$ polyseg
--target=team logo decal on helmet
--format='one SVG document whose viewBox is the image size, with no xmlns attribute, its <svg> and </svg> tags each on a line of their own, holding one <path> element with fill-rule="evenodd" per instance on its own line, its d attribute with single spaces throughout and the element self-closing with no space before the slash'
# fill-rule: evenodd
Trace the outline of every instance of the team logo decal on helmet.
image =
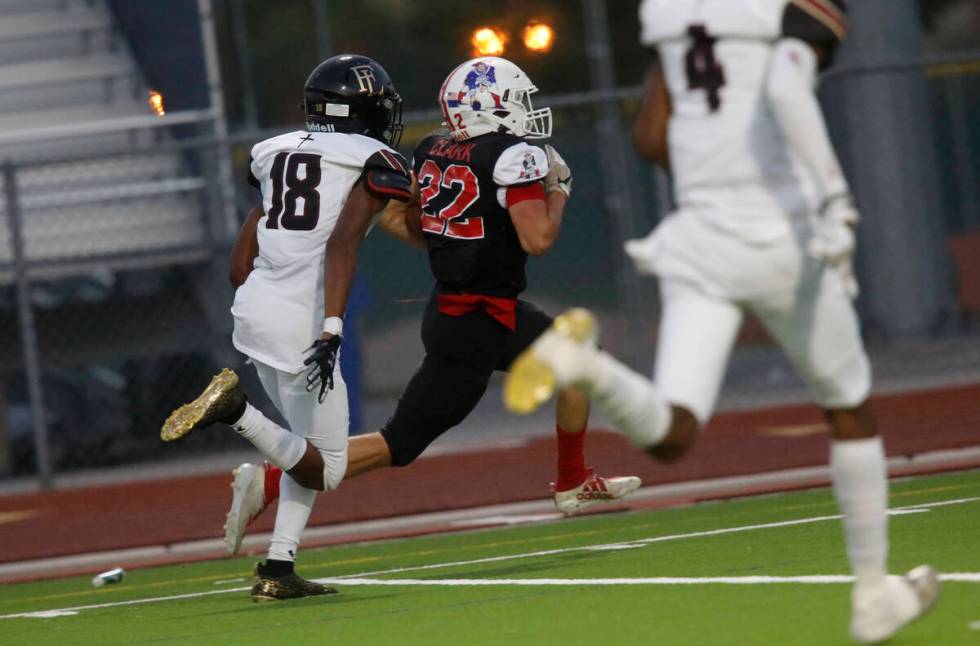
<svg viewBox="0 0 980 646">
<path fill-rule="evenodd" d="M 467 104 L 474 110 L 478 111 L 485 108 L 503 109 L 498 91 L 495 75 L 495 67 L 489 65 L 483 61 L 477 61 L 464 79 L 465 88 L 459 91 L 454 102 L 456 107 L 462 104 Z"/>
<path fill-rule="evenodd" d="M 359 91 L 363 93 L 370 94 L 374 93 L 374 87 L 376 80 L 373 69 L 370 65 L 353 66 L 351 69 L 354 72 L 359 85 Z"/>
<path fill-rule="evenodd" d="M 537 89 L 525 73 L 511 61 L 496 57 L 483 57 L 468 61 L 457 67 L 445 80 L 440 91 L 439 101 L 453 140 L 460 141 L 491 132 L 508 132 L 515 135 L 532 139 L 545 138 L 551 135 L 551 108 L 533 109 L 530 97 Z"/>
</svg>

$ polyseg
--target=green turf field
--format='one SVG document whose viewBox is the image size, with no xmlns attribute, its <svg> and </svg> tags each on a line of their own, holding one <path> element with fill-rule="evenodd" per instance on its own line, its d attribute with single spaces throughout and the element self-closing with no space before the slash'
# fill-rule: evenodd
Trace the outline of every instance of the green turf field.
<svg viewBox="0 0 980 646">
<path fill-rule="evenodd" d="M 309 577 L 349 578 L 337 582 L 341 595 L 255 605 L 248 597 L 252 559 L 243 558 L 129 572 L 122 584 L 93 589 L 88 577 L 0 587 L 0 644 L 127 644 L 157 642 L 208 644 L 660 644 L 847 644 L 849 586 L 841 580 L 847 571 L 836 508 L 828 489 L 641 513 L 607 514 L 537 525 L 305 551 L 298 571 Z M 980 471 L 893 482 L 892 486 L 891 569 L 897 573 L 925 561 L 947 574 L 943 594 L 934 613 L 903 631 L 891 644 L 980 644 Z M 23 616 L 46 611 L 46 616 Z"/>
</svg>

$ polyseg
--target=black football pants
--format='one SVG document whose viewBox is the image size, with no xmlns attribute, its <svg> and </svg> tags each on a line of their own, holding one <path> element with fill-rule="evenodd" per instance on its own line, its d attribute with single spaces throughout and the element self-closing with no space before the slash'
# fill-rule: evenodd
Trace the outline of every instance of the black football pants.
<svg viewBox="0 0 980 646">
<path fill-rule="evenodd" d="M 392 416 L 381 430 L 391 452 L 393 466 L 406 466 L 416 458 L 441 434 L 462 422 L 476 406 L 486 390 L 490 377 L 495 370 L 506 371 L 510 365 L 553 321 L 550 317 L 529 302 L 518 301 L 516 312 L 516 329 L 511 331 L 480 308 L 461 316 L 452 316 L 439 312 L 434 295 L 428 304 L 422 322 L 421 335 L 426 354 L 422 363 L 406 387 Z"/>
</svg>

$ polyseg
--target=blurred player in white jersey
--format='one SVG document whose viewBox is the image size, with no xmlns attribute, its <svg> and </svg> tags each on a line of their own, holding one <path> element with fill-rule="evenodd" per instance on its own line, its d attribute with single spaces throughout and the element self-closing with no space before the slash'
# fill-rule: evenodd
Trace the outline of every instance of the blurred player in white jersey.
<svg viewBox="0 0 980 646">
<path fill-rule="evenodd" d="M 830 64 L 836 46 L 846 36 L 847 24 L 843 0 L 644 0 L 640 9 L 643 42 L 659 56 L 651 69 L 633 137 L 639 154 L 672 169 L 678 206 L 647 238 L 625 243 L 639 273 L 659 276 L 663 308 L 653 383 L 596 348 L 594 318 L 584 310 L 570 310 L 514 364 L 505 391 L 508 405 L 517 412 L 529 412 L 550 396 L 554 386 L 581 385 L 617 427 L 656 458 L 673 462 L 688 450 L 711 415 L 744 309 L 752 312 L 787 353 L 825 413 L 832 435 L 830 458 L 833 489 L 842 513 L 847 551 L 853 573 L 851 636 L 862 644 L 884 640 L 932 607 L 940 591 L 936 572 L 923 565 L 903 577 L 887 575 L 887 475 L 883 448 L 868 401 L 871 373 L 851 299 L 857 291 L 850 265 L 858 214 L 831 143 L 814 91 L 819 68 Z"/>
<path fill-rule="evenodd" d="M 389 76 L 378 63 L 364 56 L 341 55 L 328 59 L 314 69 L 305 85 L 306 129 L 262 141 L 253 147 L 249 181 L 261 191 L 262 204 L 254 209 L 243 226 L 233 252 L 231 278 L 237 289 L 233 306 L 235 347 L 249 357 L 269 398 L 288 421 L 293 433 L 270 422 L 246 402 L 233 371 L 224 370 L 196 401 L 173 412 L 160 434 L 168 442 L 215 421 L 227 422 L 284 472 L 279 483 L 280 499 L 268 559 L 257 566 L 258 581 L 251 591 L 254 600 L 279 599 L 330 593 L 336 590 L 300 578 L 293 570 L 298 542 L 311 512 L 317 490 L 333 490 L 341 483 L 347 466 L 348 401 L 338 362 L 344 314 L 358 246 L 373 218 L 391 198 L 407 202 L 412 195 L 409 166 L 393 148 L 401 134 L 401 100 Z M 381 222 L 393 234 L 409 239 L 402 223 Z"/>
</svg>

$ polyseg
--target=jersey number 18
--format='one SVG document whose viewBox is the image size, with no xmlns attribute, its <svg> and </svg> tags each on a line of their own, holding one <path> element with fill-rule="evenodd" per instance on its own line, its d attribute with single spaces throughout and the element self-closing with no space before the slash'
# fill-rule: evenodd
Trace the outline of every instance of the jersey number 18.
<svg viewBox="0 0 980 646">
<path fill-rule="evenodd" d="M 270 174 L 273 185 L 272 205 L 268 213 L 266 229 L 283 229 L 299 231 L 310 231 L 316 228 L 320 209 L 320 195 L 316 190 L 321 180 L 321 156 L 314 154 L 281 152 L 275 157 Z M 302 212 L 296 213 L 298 201 L 301 197 L 303 201 Z M 300 167 L 303 167 L 303 178 L 299 174 Z"/>
</svg>

